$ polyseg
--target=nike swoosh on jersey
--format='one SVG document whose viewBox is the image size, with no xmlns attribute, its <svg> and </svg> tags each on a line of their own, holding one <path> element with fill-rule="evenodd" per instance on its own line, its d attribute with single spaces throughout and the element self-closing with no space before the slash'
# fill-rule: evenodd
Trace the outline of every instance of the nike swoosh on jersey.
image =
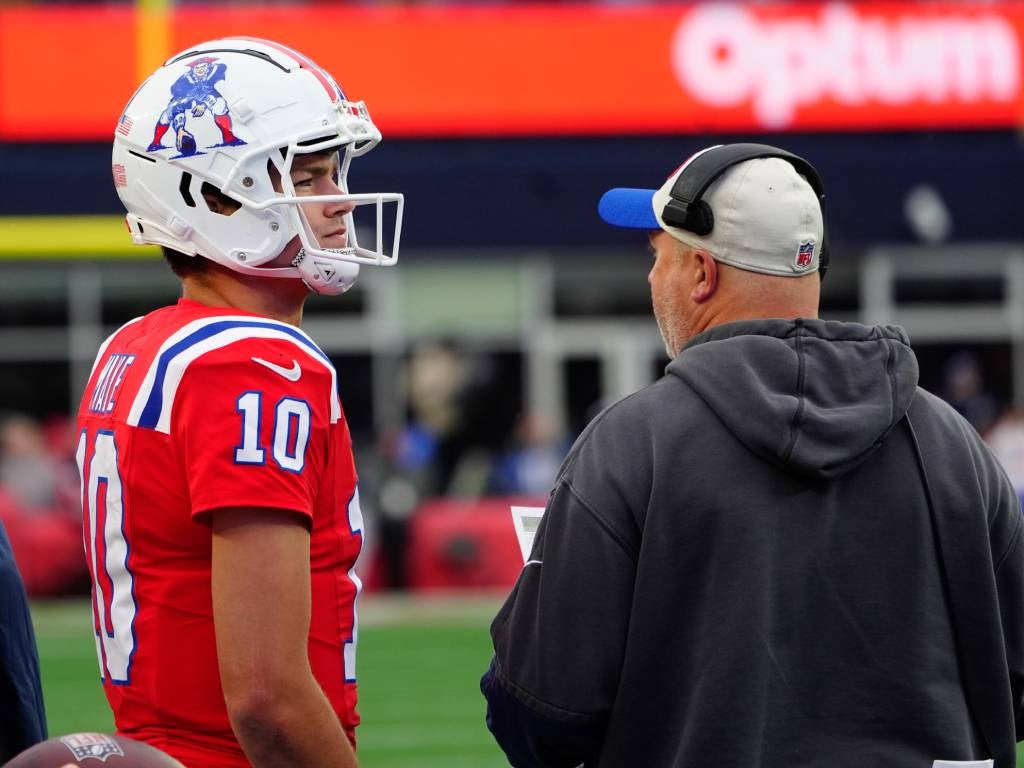
<svg viewBox="0 0 1024 768">
<path fill-rule="evenodd" d="M 298 362 L 293 359 L 293 366 L 289 369 L 261 358 L 254 356 L 250 358 L 255 362 L 266 367 L 282 376 L 286 379 L 292 382 L 296 382 L 300 379 L 302 371 Z"/>
</svg>

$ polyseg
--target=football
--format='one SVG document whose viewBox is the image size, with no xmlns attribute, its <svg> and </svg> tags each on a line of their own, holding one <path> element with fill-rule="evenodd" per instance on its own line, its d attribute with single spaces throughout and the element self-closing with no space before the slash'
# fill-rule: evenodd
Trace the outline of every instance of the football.
<svg viewBox="0 0 1024 768">
<path fill-rule="evenodd" d="M 183 768 L 182 764 L 163 752 L 146 744 L 123 736 L 98 733 L 76 733 L 49 739 L 24 751 L 5 764 L 2 768 Z"/>
<path fill-rule="evenodd" d="M 196 154 L 197 148 L 196 142 L 194 136 L 187 132 L 182 132 L 182 133 L 178 141 L 178 149 L 182 155 L 191 155 Z"/>
</svg>

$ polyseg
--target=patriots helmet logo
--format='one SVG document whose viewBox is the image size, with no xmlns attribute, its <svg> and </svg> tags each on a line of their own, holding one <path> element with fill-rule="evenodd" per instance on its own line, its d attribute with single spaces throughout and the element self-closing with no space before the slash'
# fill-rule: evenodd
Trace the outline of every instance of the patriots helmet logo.
<svg viewBox="0 0 1024 768">
<path fill-rule="evenodd" d="M 202 56 L 185 64 L 187 70 L 170 86 L 171 96 L 167 106 L 158 119 L 151 142 L 146 151 L 152 152 L 168 149 L 172 146 L 164 143 L 169 130 L 173 127 L 173 147 L 179 152 L 179 156 L 190 156 L 200 152 L 195 136 L 196 121 L 211 120 L 218 130 L 221 141 L 206 147 L 243 145 L 247 143 L 235 135 L 229 106 L 216 86 L 225 79 L 227 67 L 215 57 Z"/>
</svg>

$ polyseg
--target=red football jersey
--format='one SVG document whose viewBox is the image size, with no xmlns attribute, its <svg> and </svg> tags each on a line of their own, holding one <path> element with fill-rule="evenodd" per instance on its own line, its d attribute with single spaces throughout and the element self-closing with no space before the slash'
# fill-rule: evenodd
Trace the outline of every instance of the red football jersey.
<svg viewBox="0 0 1024 768">
<path fill-rule="evenodd" d="M 308 648 L 312 670 L 353 743 L 356 724 L 355 650 L 357 635 L 355 604 L 361 585 L 353 569 L 363 537 L 350 435 L 337 393 L 336 374 L 331 362 L 305 333 L 287 324 L 237 310 L 212 308 L 185 299 L 124 325 L 102 345 L 79 409 L 77 458 L 82 478 L 85 547 L 93 580 L 93 611 L 101 676 L 119 733 L 156 745 L 189 766 L 248 766 L 229 722 L 220 682 L 212 615 L 210 510 L 228 506 L 273 507 L 297 511 L 311 518 L 312 615 Z"/>
</svg>

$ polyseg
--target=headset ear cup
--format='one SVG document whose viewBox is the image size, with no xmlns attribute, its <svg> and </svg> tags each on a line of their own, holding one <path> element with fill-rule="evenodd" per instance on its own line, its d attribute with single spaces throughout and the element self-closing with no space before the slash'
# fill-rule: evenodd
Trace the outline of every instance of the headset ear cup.
<svg viewBox="0 0 1024 768">
<path fill-rule="evenodd" d="M 714 216 L 711 208 L 707 202 L 700 200 L 690 204 L 686 229 L 699 236 L 705 236 L 711 233 L 714 223 Z"/>
<path fill-rule="evenodd" d="M 662 219 L 667 225 L 687 230 L 701 236 L 705 236 L 712 231 L 714 218 L 712 210 L 706 202 L 702 201 L 686 204 L 677 200 L 670 200 L 663 210 Z"/>
<path fill-rule="evenodd" d="M 666 225 L 679 228 L 687 228 L 690 214 L 688 205 L 678 200 L 670 200 L 665 206 L 662 213 L 662 220 Z"/>
</svg>

